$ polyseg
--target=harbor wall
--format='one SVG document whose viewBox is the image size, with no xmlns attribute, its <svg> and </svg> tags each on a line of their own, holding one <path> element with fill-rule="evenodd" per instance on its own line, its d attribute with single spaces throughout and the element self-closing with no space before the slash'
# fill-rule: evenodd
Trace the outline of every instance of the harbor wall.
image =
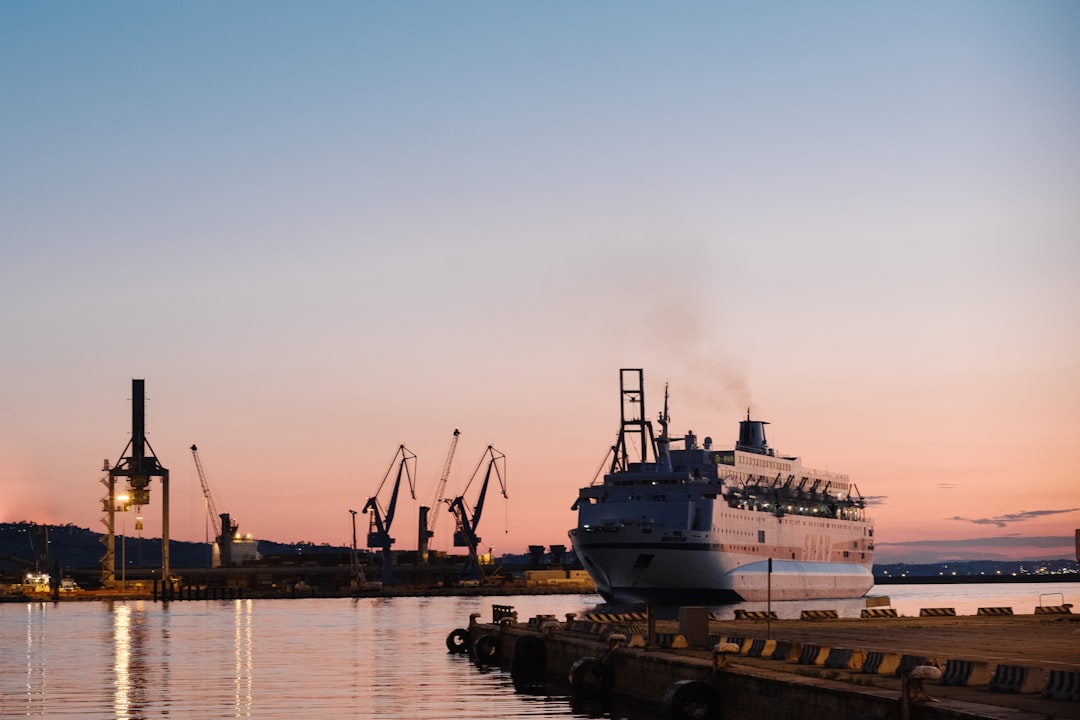
<svg viewBox="0 0 1080 720">
<path fill-rule="evenodd" d="M 621 648 L 611 652 L 605 663 L 610 671 L 610 691 L 615 695 L 660 707 L 672 687 L 684 680 L 708 681 L 711 687 L 710 706 L 719 710 L 709 715 L 730 720 L 819 720 L 823 718 L 885 717 L 891 712 L 898 713 L 899 699 L 894 694 L 865 690 L 854 691 L 835 683 L 792 675 L 731 668 L 714 669 L 711 654 L 703 651 L 695 656 L 652 650 Z M 546 674 L 566 683 L 571 668 L 580 658 L 603 656 L 607 650 L 606 643 L 557 631 L 539 634 L 544 640 Z M 505 665 L 511 667 L 518 640 L 523 636 L 538 635 L 533 629 L 506 628 L 500 636 L 500 649 Z M 912 709 L 911 720 L 944 720 L 962 717 L 939 708 L 923 706 Z M 478 628 L 473 636 L 484 632 Z"/>
<path fill-rule="evenodd" d="M 995 678 L 992 682 L 987 661 L 923 658 L 880 649 L 844 646 L 829 628 L 839 621 L 802 621 L 801 627 L 819 638 L 785 641 L 717 634 L 714 626 L 706 642 L 687 642 L 697 620 L 692 612 L 681 613 L 677 632 L 656 632 L 674 629 L 675 624 L 633 617 L 623 624 L 597 612 L 579 620 L 569 614 L 564 622 L 545 614 L 519 623 L 510 606 L 495 606 L 494 623 L 480 623 L 476 614 L 470 617 L 468 633 L 474 659 L 481 664 L 502 664 L 519 684 L 530 680 L 517 674 L 520 668 L 542 668 L 544 679 L 570 685 L 576 696 L 582 688 L 592 699 L 615 698 L 664 708 L 669 717 L 721 717 L 727 720 L 816 720 L 820 718 L 894 718 L 904 720 L 1000 719 L 1025 720 L 1065 717 L 1076 709 L 1078 672 L 1058 670 L 1058 688 L 1037 668 L 1004 666 L 1027 677 L 1029 686 L 1005 687 Z M 893 634 L 907 638 L 938 634 L 938 621 L 888 619 L 864 621 Z M 1037 627 L 1058 634 L 1062 631 L 1035 616 L 1004 618 L 1014 633 L 1028 633 Z M 689 686 L 694 686 L 694 705 L 683 715 L 670 712 L 669 703 Z M 486 656 L 475 651 L 480 646 L 498 649 Z M 1062 608 L 1061 620 L 1070 621 L 1069 608 Z M 953 648 L 959 653 L 973 650 L 962 644 Z M 984 635 L 985 629 L 973 629 L 973 639 Z M 582 674 L 584 668 L 592 668 L 593 677 Z"/>
</svg>

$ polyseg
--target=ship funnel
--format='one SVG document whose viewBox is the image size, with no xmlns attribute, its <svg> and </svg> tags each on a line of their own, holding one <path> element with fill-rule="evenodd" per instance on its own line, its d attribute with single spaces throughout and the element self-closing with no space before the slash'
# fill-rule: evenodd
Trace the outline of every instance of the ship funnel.
<svg viewBox="0 0 1080 720">
<path fill-rule="evenodd" d="M 751 420 L 748 413 L 746 420 L 740 422 L 739 439 L 735 449 L 761 454 L 772 455 L 773 451 L 768 447 L 765 434 L 765 426 L 768 422 Z"/>
</svg>

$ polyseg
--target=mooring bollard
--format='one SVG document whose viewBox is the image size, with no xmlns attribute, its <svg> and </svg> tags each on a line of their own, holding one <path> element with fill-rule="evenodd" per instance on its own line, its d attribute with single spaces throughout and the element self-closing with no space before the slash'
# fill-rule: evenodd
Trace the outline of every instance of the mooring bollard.
<svg viewBox="0 0 1080 720">
<path fill-rule="evenodd" d="M 729 661 L 728 657 L 732 654 L 737 654 L 740 650 L 740 646 L 735 643 L 725 642 L 714 645 L 713 652 L 713 668 L 716 669 L 726 667 Z"/>
<path fill-rule="evenodd" d="M 921 665 L 913 668 L 902 676 L 902 684 L 900 701 L 901 713 L 901 720 L 910 720 L 911 705 L 915 703 L 922 703 L 930 700 L 923 686 L 924 680 L 938 680 L 941 676 L 941 670 L 937 666 L 929 665 Z"/>
</svg>

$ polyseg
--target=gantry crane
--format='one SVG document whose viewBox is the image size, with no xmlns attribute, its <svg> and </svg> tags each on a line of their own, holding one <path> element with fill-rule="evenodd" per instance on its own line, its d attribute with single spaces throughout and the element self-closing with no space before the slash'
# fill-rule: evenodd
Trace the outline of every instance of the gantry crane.
<svg viewBox="0 0 1080 720">
<path fill-rule="evenodd" d="M 125 511 L 132 505 L 140 507 L 149 503 L 151 480 L 156 477 L 162 480 L 162 576 L 167 582 L 171 575 L 170 565 L 169 506 L 169 470 L 163 467 L 155 455 L 145 434 L 145 380 L 132 378 L 132 428 L 131 437 L 118 462 L 110 466 L 108 459 L 104 461 L 102 484 L 106 487 L 108 494 L 103 500 L 107 533 L 102 539 L 106 549 L 101 561 L 102 582 L 107 588 L 115 584 L 115 512 Z M 128 488 L 120 495 L 116 495 L 116 482 L 118 478 L 126 478 Z"/>
<path fill-rule="evenodd" d="M 232 522 L 229 513 L 219 515 L 210 488 L 198 451 L 197 445 L 193 444 L 190 448 L 192 452 L 204 498 L 209 522 L 216 534 L 215 539 L 218 549 L 219 566 L 226 567 L 231 566 L 231 550 L 232 542 L 238 529 L 238 525 Z"/>
<path fill-rule="evenodd" d="M 479 562 L 478 547 L 481 541 L 477 531 L 483 508 L 490 478 L 493 470 L 497 476 L 503 497 L 508 499 L 505 478 L 505 456 L 489 444 L 461 495 L 449 501 L 449 509 L 456 519 L 456 526 L 453 543 L 455 547 L 467 547 L 469 552 L 465 573 L 466 577 L 477 581 L 483 577 Z M 487 466 L 482 485 L 473 510 L 471 514 L 464 500 L 464 496 L 484 463 L 487 458 Z"/>
<path fill-rule="evenodd" d="M 428 506 L 420 506 L 419 511 L 418 558 L 419 564 L 427 564 L 429 552 L 429 541 L 433 537 L 438 518 L 437 512 L 431 522 L 430 528 L 428 522 L 429 514 L 432 507 L 439 507 L 442 501 L 460 433 L 459 429 L 454 429 L 452 438 L 440 478 L 435 493 L 433 502 Z"/>
<path fill-rule="evenodd" d="M 368 548 L 382 548 L 383 559 L 382 584 L 387 585 L 395 585 L 398 581 L 393 571 L 391 547 L 396 540 L 389 535 L 395 514 L 402 476 L 406 475 L 411 496 L 415 501 L 415 475 L 416 455 L 410 452 L 405 446 L 401 444 L 382 481 L 373 496 L 369 498 L 363 509 L 364 513 L 371 513 L 367 543 Z M 389 503 L 384 511 L 379 505 L 378 496 L 396 465 L 397 473 Z"/>
<path fill-rule="evenodd" d="M 116 520 L 118 512 L 124 512 L 132 505 L 139 507 L 150 503 L 150 480 L 161 477 L 161 576 L 167 583 L 172 575 L 168 561 L 168 472 L 155 455 L 146 436 L 146 381 L 134 378 L 132 382 L 132 435 L 116 464 L 110 466 L 107 459 L 104 464 L 102 482 L 109 494 L 102 498 L 106 533 L 102 541 L 105 545 L 105 553 L 102 557 L 102 584 L 110 588 L 116 582 Z M 117 480 L 120 476 L 127 479 L 127 486 L 121 495 L 117 495 Z"/>
</svg>

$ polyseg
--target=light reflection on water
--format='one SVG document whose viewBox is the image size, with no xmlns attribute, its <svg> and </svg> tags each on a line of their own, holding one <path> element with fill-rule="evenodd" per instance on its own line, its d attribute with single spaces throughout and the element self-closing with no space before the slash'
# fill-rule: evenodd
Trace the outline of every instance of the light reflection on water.
<svg viewBox="0 0 1080 720">
<path fill-rule="evenodd" d="M 128 670 L 130 659 L 130 632 L 131 608 L 125 604 L 116 609 L 114 616 L 114 663 L 115 683 L 114 703 L 117 718 L 125 718 L 129 716 L 129 691 L 131 687 L 131 682 Z"/>
<path fill-rule="evenodd" d="M 243 600 L 234 602 L 234 664 L 235 686 L 234 699 L 235 717 L 244 718 L 251 717 L 252 701 L 252 671 L 253 667 L 252 656 L 252 600 Z"/>
<path fill-rule="evenodd" d="M 522 621 L 539 614 L 583 613 L 596 608 L 600 599 L 595 595 L 553 596 L 200 601 L 154 603 L 145 601 L 0 604 L 0 716 L 133 720 L 156 718 L 369 718 L 373 720 L 466 718 L 600 717 L 599 708 L 573 708 L 564 688 L 549 688 L 550 694 L 519 694 L 504 671 L 481 671 L 464 656 L 447 654 L 445 639 L 452 629 L 465 626 L 472 612 L 489 621 L 492 603 L 514 605 Z M 872 594 L 889 596 L 902 614 L 917 615 L 919 607 L 955 606 L 960 614 L 973 614 L 977 606 L 1013 606 L 1017 613 L 1031 613 L 1042 595 L 1079 604 L 1080 584 L 1059 583 L 1010 585 L 878 586 Z M 651 720 L 655 709 L 619 708 L 605 717 Z M 811 604 L 774 603 L 782 618 Z M 855 617 L 866 601 L 851 601 Z"/>
<path fill-rule="evenodd" d="M 490 619 L 492 602 L 516 604 L 523 618 L 540 613 L 585 611 L 595 606 L 595 596 L 548 596 L 513 598 L 428 598 L 194 601 L 155 603 L 146 601 L 3 604 L 0 608 L 0 717 L 103 718 L 138 720 L 149 718 L 367 718 L 378 719 L 471 717 L 479 718 L 573 717 L 568 698 L 559 694 L 527 696 L 515 693 L 509 677 L 501 671 L 480 672 L 466 657 L 448 654 L 445 643 L 448 632 L 467 623 L 471 612 Z"/>
</svg>

